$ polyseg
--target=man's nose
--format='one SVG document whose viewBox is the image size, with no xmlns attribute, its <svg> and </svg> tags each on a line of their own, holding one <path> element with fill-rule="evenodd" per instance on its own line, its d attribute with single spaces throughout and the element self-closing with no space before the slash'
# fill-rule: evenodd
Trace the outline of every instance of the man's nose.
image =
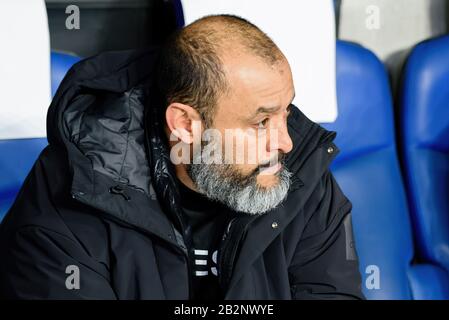
<svg viewBox="0 0 449 320">
<path fill-rule="evenodd" d="M 285 124 L 272 129 L 273 131 L 270 130 L 269 146 L 268 147 L 269 151 L 277 151 L 285 154 L 289 153 L 292 149 L 293 147 L 293 143 L 288 131 L 287 125 Z"/>
</svg>

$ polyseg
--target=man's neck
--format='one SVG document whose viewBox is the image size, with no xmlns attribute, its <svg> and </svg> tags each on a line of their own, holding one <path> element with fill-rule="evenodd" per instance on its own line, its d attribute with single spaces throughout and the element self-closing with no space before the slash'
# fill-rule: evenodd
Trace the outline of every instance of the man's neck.
<svg viewBox="0 0 449 320">
<path fill-rule="evenodd" d="M 175 171 L 178 179 L 187 187 L 192 190 L 196 192 L 198 192 L 197 187 L 196 189 L 195 185 L 188 174 L 186 168 L 184 164 L 177 164 L 179 165 L 175 165 Z"/>
</svg>

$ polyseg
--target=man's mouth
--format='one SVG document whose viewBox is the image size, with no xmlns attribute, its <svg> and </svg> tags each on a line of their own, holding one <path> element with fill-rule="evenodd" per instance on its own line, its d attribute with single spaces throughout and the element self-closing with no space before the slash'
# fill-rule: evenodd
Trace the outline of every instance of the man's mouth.
<svg viewBox="0 0 449 320">
<path fill-rule="evenodd" d="M 282 166 L 280 162 L 278 162 L 273 165 L 270 164 L 272 163 L 267 163 L 267 164 L 259 166 L 259 174 L 268 175 L 273 175 L 280 171 L 280 170 L 282 167 Z"/>
</svg>

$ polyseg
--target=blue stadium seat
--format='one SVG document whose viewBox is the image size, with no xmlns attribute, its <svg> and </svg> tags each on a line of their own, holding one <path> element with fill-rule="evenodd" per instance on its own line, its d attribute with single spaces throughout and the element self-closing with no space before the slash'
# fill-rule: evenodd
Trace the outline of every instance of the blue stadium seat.
<svg viewBox="0 0 449 320">
<path fill-rule="evenodd" d="M 336 123 L 323 125 L 328 129 L 337 131 L 336 143 L 342 151 L 333 164 L 332 170 L 341 187 L 353 204 L 353 225 L 360 262 L 360 269 L 363 279 L 363 289 L 367 299 L 426 299 L 430 298 L 443 299 L 449 298 L 449 278 L 445 271 L 433 265 L 413 265 L 414 249 L 411 224 L 404 187 L 397 158 L 395 139 L 392 101 L 388 79 L 383 65 L 374 54 L 358 45 L 337 41 L 337 93 L 339 113 Z"/>
<path fill-rule="evenodd" d="M 33 164 L 42 150 L 47 144 L 47 138 L 38 138 L 36 139 L 0 140 L 0 154 L 2 155 L 0 158 L 0 221 L 10 207 L 14 200 L 16 195 Z"/>
<path fill-rule="evenodd" d="M 47 138 L 36 138 L 34 139 L 16 139 L 0 140 L 0 221 L 11 206 L 25 178 L 39 154 L 47 144 Z M 64 54 L 51 52 L 51 81 L 52 94 L 53 96 L 59 85 L 69 68 L 76 62 L 80 60 L 80 58 Z"/>
<path fill-rule="evenodd" d="M 72 65 L 81 60 L 79 57 L 62 53 L 52 51 L 51 54 L 51 83 L 52 97 L 55 93 L 65 75 Z"/>
<path fill-rule="evenodd" d="M 406 184 L 414 229 L 417 237 L 417 248 L 420 260 L 439 265 L 449 271 L 449 118 L 449 36 L 445 36 L 423 42 L 413 49 L 406 64 L 402 79 L 399 108 L 401 152 L 405 175 Z"/>
</svg>

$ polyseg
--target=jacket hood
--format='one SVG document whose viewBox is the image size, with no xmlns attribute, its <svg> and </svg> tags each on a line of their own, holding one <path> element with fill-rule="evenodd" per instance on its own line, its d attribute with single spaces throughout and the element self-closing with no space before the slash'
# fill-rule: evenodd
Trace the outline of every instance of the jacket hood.
<svg viewBox="0 0 449 320">
<path fill-rule="evenodd" d="M 155 50 L 138 52 L 133 51 L 105 53 L 83 61 L 73 66 L 61 84 L 49 109 L 47 117 L 47 135 L 50 144 L 60 144 L 77 148 L 92 163 L 92 169 L 149 195 L 150 178 L 149 165 L 145 150 L 144 118 L 145 90 L 151 86 L 152 65 L 156 54 Z"/>
<path fill-rule="evenodd" d="M 72 67 L 61 84 L 52 102 L 47 115 L 47 134 L 50 145 L 64 148 L 67 152 L 67 160 L 74 176 L 71 187 L 73 197 L 87 204 L 103 211 L 122 221 L 149 229 L 167 239 L 167 229 L 172 223 L 179 227 L 185 227 L 177 199 L 176 181 L 173 168 L 169 161 L 169 155 L 158 113 L 160 102 L 155 85 L 153 74 L 158 52 L 157 47 L 145 50 L 104 53 L 82 61 Z M 309 120 L 298 109 L 294 108 L 289 121 L 289 131 L 294 142 L 294 147 L 287 157 L 286 165 L 294 174 L 293 189 L 300 188 L 304 183 L 300 173 L 310 155 L 320 146 L 333 140 L 335 133 L 327 131 Z M 321 164 L 320 171 L 327 169 L 328 162 Z M 164 219 L 162 212 L 168 213 L 170 219 Z M 170 239 L 176 238 L 175 234 L 168 234 Z"/>
</svg>

